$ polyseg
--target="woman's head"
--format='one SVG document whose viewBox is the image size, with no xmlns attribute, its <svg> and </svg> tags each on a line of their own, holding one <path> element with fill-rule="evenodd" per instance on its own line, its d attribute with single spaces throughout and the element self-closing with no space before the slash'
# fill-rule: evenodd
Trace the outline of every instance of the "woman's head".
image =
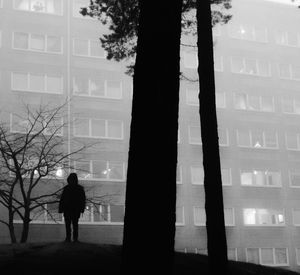
<svg viewBox="0 0 300 275">
<path fill-rule="evenodd" d="M 68 184 L 73 185 L 77 185 L 78 183 L 78 178 L 76 173 L 70 173 L 70 174 L 67 179 Z"/>
</svg>

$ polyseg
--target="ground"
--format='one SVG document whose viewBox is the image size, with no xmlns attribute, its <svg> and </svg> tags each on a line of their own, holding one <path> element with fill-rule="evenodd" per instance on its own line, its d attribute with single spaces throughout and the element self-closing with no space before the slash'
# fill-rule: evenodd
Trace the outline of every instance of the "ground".
<svg viewBox="0 0 300 275">
<path fill-rule="evenodd" d="M 121 246 L 111 245 L 104 245 L 85 243 L 33 243 L 32 244 L 0 245 L 0 265 L 1 275 L 24 274 L 36 275 L 65 274 L 90 274 L 96 272 L 100 274 L 119 274 L 119 270 L 121 265 Z M 207 275 L 207 257 L 202 255 L 180 253 L 176 253 L 175 260 L 175 275 Z M 278 269 L 240 262 L 230 262 L 230 275 L 293 275 L 300 274 L 282 269 Z"/>
</svg>

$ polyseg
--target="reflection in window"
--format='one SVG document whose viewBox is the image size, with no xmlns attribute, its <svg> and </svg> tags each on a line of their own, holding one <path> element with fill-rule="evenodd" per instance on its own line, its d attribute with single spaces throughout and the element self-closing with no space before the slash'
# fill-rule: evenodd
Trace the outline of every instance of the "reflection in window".
<svg viewBox="0 0 300 275">
<path fill-rule="evenodd" d="M 184 215 L 184 207 L 180 206 L 182 207 L 176 207 L 176 225 L 183 225 L 185 224 Z"/>
<path fill-rule="evenodd" d="M 282 110 L 284 113 L 295 114 L 300 114 L 300 100 L 289 97 L 282 97 Z"/>
<path fill-rule="evenodd" d="M 239 129 L 237 130 L 238 146 L 243 147 L 250 147 L 258 149 L 260 148 L 273 149 L 277 149 L 278 147 L 278 143 L 277 134 L 275 130 L 253 130 L 243 129 Z"/>
<path fill-rule="evenodd" d="M 292 187 L 300 187 L 300 171 L 298 170 L 291 170 L 289 171 L 290 185 Z"/>
<path fill-rule="evenodd" d="M 271 76 L 270 63 L 266 61 L 262 60 L 252 59 L 241 57 L 231 57 L 231 70 L 233 73 L 244 74 L 266 77 L 267 77 Z"/>
<path fill-rule="evenodd" d="M 198 56 L 196 52 L 184 52 L 184 64 L 186 68 L 196 69 L 198 66 Z"/>
</svg>

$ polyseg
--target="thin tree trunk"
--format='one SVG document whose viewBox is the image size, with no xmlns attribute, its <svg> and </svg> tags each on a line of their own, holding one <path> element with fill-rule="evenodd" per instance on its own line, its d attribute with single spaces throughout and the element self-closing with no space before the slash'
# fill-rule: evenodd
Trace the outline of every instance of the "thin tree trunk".
<svg viewBox="0 0 300 275">
<path fill-rule="evenodd" d="M 21 238 L 20 242 L 22 243 L 26 243 L 28 238 L 29 230 L 30 217 L 29 214 L 30 213 L 28 209 L 25 208 L 25 212 L 23 222 L 23 226 L 22 231 Z"/>
<path fill-rule="evenodd" d="M 11 242 L 12 243 L 16 243 L 17 241 L 14 228 L 13 219 L 13 215 L 11 210 L 9 210 L 9 218 L 8 225 L 9 231 Z"/>
<path fill-rule="evenodd" d="M 179 75 L 181 20 L 181 8 L 182 0 L 166 0 L 159 3 L 159 7 L 154 8 L 154 2 L 147 0 L 142 0 L 140 4 L 140 14 L 136 61 L 134 75 L 132 114 L 126 192 L 126 206 L 123 241 L 123 256 L 125 272 L 132 274 L 153 274 L 158 273 L 171 274 L 173 266 L 175 231 L 176 211 L 176 177 L 177 155 L 178 119 L 179 89 Z"/>
<path fill-rule="evenodd" d="M 213 45 L 210 0 L 197 0 L 197 11 L 198 53 L 199 65 L 198 69 L 199 79 L 201 89 L 199 94 L 200 106 L 199 112 L 200 114 L 201 134 L 202 138 L 204 177 L 205 199 L 207 238 L 207 242 L 209 262 L 209 270 L 211 275 L 216 274 L 227 274 L 227 250 L 223 203 L 222 185 L 220 163 L 217 126 L 217 120 L 215 100 L 215 87 L 213 57 Z"/>
</svg>

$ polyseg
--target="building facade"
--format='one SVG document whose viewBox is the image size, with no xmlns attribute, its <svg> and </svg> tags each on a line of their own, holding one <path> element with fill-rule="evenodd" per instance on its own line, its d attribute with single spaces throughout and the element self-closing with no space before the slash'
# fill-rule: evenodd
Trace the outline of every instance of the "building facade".
<svg viewBox="0 0 300 275">
<path fill-rule="evenodd" d="M 300 11 L 294 6 L 259 0 L 233 0 L 232 18 L 228 24 L 214 27 L 215 56 L 216 99 L 223 187 L 228 253 L 230 259 L 282 267 L 300 271 L 300 94 L 300 33 L 297 27 L 300 20 Z M 76 141 L 98 142 L 93 149 L 85 152 L 84 160 L 75 161 L 74 166 L 82 184 L 96 196 L 109 195 L 98 209 L 89 204 L 81 220 L 81 237 L 82 241 L 121 244 L 122 240 L 124 205 L 132 91 L 132 79 L 124 74 L 127 64 L 107 60 L 98 39 L 107 29 L 97 20 L 82 17 L 77 11 L 89 1 L 79 0 L 1 0 L 0 5 L 0 84 L 0 97 L 1 107 L 7 110 L 0 119 L 10 121 L 12 130 L 19 122 L 14 120 L 13 110 L 25 101 L 37 106 L 43 102 L 60 103 L 67 99 L 67 126 L 63 129 L 66 140 L 66 150 L 73 151 Z M 194 253 L 206 253 L 206 237 L 201 139 L 198 109 L 198 88 L 196 71 L 198 64 L 194 47 L 182 46 L 181 69 L 186 78 L 181 81 L 178 151 L 176 250 Z M 46 213 L 32 222 L 29 241 L 60 240 L 64 238 L 64 228 L 60 216 L 55 223 Z M 0 242 L 9 242 L 8 232 L 1 229 Z M 182 37 L 183 44 L 193 43 L 193 39 Z"/>
</svg>

